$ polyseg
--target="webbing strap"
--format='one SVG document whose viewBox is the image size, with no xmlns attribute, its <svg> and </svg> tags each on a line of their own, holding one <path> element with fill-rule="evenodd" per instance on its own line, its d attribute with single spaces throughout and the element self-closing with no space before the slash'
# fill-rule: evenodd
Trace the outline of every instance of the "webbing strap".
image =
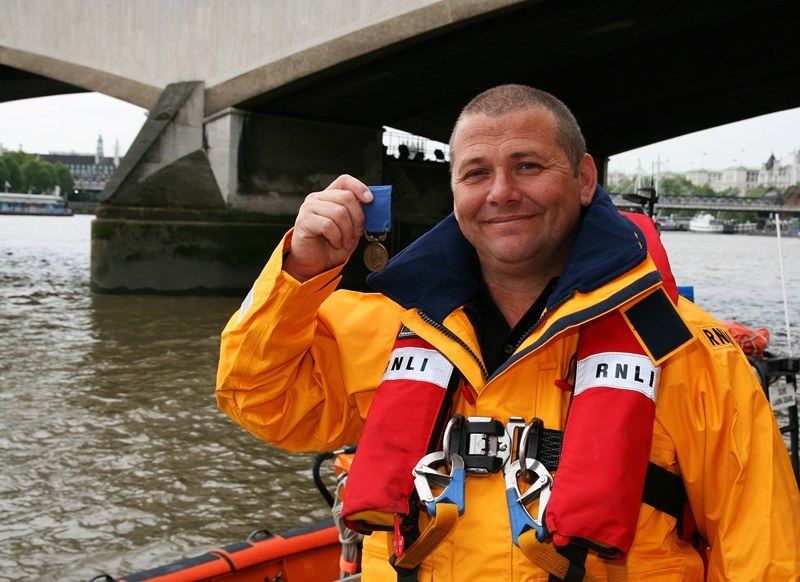
<svg viewBox="0 0 800 582">
<path fill-rule="evenodd" d="M 421 532 L 419 538 L 400 556 L 393 561 L 394 568 L 409 569 L 414 569 L 448 536 L 455 525 L 459 516 L 457 504 L 441 502 L 436 504 L 436 513 L 425 529 Z"/>
<path fill-rule="evenodd" d="M 686 505 L 687 494 L 681 477 L 660 466 L 650 462 L 646 474 L 642 501 L 651 506 L 680 520 Z"/>
<path fill-rule="evenodd" d="M 625 562 L 621 562 L 606 560 L 606 566 L 607 582 L 627 582 L 627 567 Z"/>
<path fill-rule="evenodd" d="M 542 428 L 539 437 L 538 447 L 536 451 L 529 450 L 529 456 L 532 454 L 534 458 L 544 465 L 549 471 L 554 472 L 558 470 L 564 432 L 559 430 Z"/>
<path fill-rule="evenodd" d="M 575 579 L 576 569 L 570 560 L 558 553 L 554 548 L 553 544 L 543 544 L 537 540 L 535 530 L 528 530 L 519 536 L 519 546 L 524 555 L 532 562 L 547 573 L 554 576 L 560 580 L 568 580 Z M 606 561 L 607 582 L 627 582 L 627 568 L 625 562 Z M 597 578 L 584 571 L 582 578 L 583 582 L 598 582 Z"/>
<path fill-rule="evenodd" d="M 570 568 L 563 582 L 582 582 L 585 572 L 585 562 L 589 551 L 587 547 L 571 543 L 564 546 L 558 546 L 555 548 L 557 553 L 569 560 L 570 564 Z M 548 582 L 562 582 L 561 580 L 554 575 L 550 574 L 548 578 Z"/>
<path fill-rule="evenodd" d="M 686 502 L 686 494 L 684 485 L 681 477 L 649 460 L 646 474 L 642 501 L 651 506 L 678 519 L 682 516 Z M 548 429 L 541 429 L 537 447 L 533 452 L 532 457 L 542 463 L 549 471 L 554 472 L 558 469 L 564 433 L 563 431 Z"/>
<path fill-rule="evenodd" d="M 687 494 L 681 477 L 649 460 L 645 477 L 642 501 L 658 510 L 674 517 L 680 521 L 686 505 Z M 555 472 L 558 468 L 564 433 L 563 431 L 549 429 L 541 429 L 538 445 L 533 458 L 541 462 L 551 472 Z"/>
<path fill-rule="evenodd" d="M 543 544 L 537 540 L 535 530 L 530 529 L 519 536 L 519 546 L 524 555 L 531 561 L 547 573 L 556 576 L 559 580 L 564 580 L 570 572 L 571 562 L 565 557 L 557 553 L 552 544 Z M 597 582 L 597 579 L 587 573 L 583 577 L 584 582 Z"/>
</svg>

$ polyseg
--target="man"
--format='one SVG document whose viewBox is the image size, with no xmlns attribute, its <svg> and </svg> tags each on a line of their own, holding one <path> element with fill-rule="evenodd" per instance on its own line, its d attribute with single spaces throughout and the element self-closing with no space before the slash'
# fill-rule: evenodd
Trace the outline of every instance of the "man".
<svg viewBox="0 0 800 582">
<path fill-rule="evenodd" d="M 375 532 L 363 542 L 363 580 L 571 580 L 605 576 L 641 580 L 794 580 L 800 575 L 800 501 L 784 445 L 768 405 L 746 359 L 735 345 L 708 341 L 717 321 L 677 295 L 657 239 L 621 216 L 597 183 L 596 169 L 574 117 L 556 97 L 529 87 L 508 84 L 478 95 L 461 113 L 450 140 L 454 213 L 368 280 L 379 293 L 363 294 L 335 289 L 341 269 L 354 251 L 365 226 L 362 207 L 373 199 L 367 187 L 353 176 L 340 176 L 325 191 L 308 195 L 295 223 L 223 333 L 217 392 L 220 408 L 254 435 L 291 450 L 325 450 L 360 442 L 346 494 L 345 514 L 356 529 Z M 425 453 L 435 453 L 430 468 L 455 475 L 463 464 L 468 472 L 462 494 L 430 499 L 409 472 Z M 691 514 L 706 545 L 689 543 Z M 541 443 L 554 437 L 556 455 L 547 456 Z M 519 503 L 526 479 L 537 493 Z"/>
</svg>

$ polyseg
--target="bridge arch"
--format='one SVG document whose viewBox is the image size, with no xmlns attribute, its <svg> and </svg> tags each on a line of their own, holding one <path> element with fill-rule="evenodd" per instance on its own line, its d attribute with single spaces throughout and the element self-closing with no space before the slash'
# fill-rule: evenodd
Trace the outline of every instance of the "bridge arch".
<svg viewBox="0 0 800 582">
<path fill-rule="evenodd" d="M 800 5 L 796 0 L 732 0 L 631 2 L 627 0 L 406 0 L 290 0 L 223 2 L 208 0 L 141 0 L 129 3 L 82 0 L 0 0 L 4 18 L 0 20 L 0 101 L 20 98 L 27 80 L 29 91 L 95 90 L 144 107 L 152 113 L 105 193 L 93 243 L 93 280 L 98 288 L 132 288 L 130 272 L 160 271 L 137 280 L 147 287 L 184 291 L 187 269 L 205 256 L 215 256 L 217 281 L 232 282 L 231 266 L 220 257 L 249 254 L 252 262 L 238 281 L 249 281 L 271 241 L 256 238 L 267 230 L 257 226 L 247 236 L 259 249 L 237 250 L 219 224 L 238 221 L 251 226 L 255 215 L 273 222 L 272 237 L 282 232 L 305 193 L 324 186 L 337 172 L 350 171 L 368 179 L 401 184 L 409 222 L 403 231 L 410 238 L 424 230 L 450 204 L 445 165 L 406 167 L 383 156 L 380 128 L 389 126 L 444 142 L 460 109 L 477 92 L 500 83 L 521 82 L 548 90 L 565 100 L 581 123 L 591 152 L 598 159 L 683 134 L 800 105 L 800 59 L 793 58 Z M 131 252 L 131 243 L 156 230 L 174 239 Z M 124 265 L 124 256 L 146 257 L 141 264 Z M 203 236 L 214 242 L 206 249 L 193 244 Z"/>
<path fill-rule="evenodd" d="M 520 2 L 520 0 L 484 0 L 477 2 L 454 0 L 408 0 L 402 3 L 384 0 L 338 0 L 332 3 L 308 0 L 226 3 L 203 0 L 141 0 L 135 3 L 100 3 L 87 0 L 57 0 L 32 4 L 23 0 L 2 0 L 4 14 L 11 15 L 0 24 L 0 77 L 11 82 L 0 95 L 4 101 L 14 97 L 13 81 L 36 81 L 43 91 L 65 92 L 87 90 L 100 92 L 150 109 L 167 84 L 200 80 L 206 85 L 205 112 L 208 116 L 329 68 L 419 36 Z"/>
</svg>

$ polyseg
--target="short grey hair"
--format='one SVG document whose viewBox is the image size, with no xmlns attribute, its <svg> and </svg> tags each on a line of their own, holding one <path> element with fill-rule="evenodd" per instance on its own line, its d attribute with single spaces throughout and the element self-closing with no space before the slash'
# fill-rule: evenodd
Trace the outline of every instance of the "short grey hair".
<svg viewBox="0 0 800 582">
<path fill-rule="evenodd" d="M 472 99 L 461 112 L 455 124 L 449 140 L 451 162 L 453 158 L 455 134 L 462 120 L 469 115 L 480 114 L 491 116 L 498 116 L 525 109 L 543 108 L 555 116 L 558 144 L 566 154 L 575 175 L 577 175 L 582 160 L 587 152 L 585 139 L 576 118 L 563 102 L 548 92 L 524 85 L 514 84 L 507 84 L 498 86 L 483 92 Z"/>
</svg>

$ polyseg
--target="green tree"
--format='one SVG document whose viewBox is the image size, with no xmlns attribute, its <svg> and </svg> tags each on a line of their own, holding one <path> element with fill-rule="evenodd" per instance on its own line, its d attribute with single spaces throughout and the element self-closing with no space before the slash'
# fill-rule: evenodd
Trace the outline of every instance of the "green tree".
<svg viewBox="0 0 800 582">
<path fill-rule="evenodd" d="M 20 192 L 24 191 L 22 173 L 17 159 L 7 154 L 2 156 L 9 175 L 9 181 L 11 185 L 10 191 L 15 192 Z"/>
<path fill-rule="evenodd" d="M 631 177 L 625 176 L 619 183 L 613 184 L 609 184 L 608 189 L 610 192 L 619 193 L 630 193 L 634 192 L 635 188 L 635 184 L 636 180 L 635 177 Z"/>
<path fill-rule="evenodd" d="M 5 183 L 9 183 L 9 189 L 10 185 L 11 175 L 5 160 L 3 157 L 0 157 L 0 190 L 5 191 L 6 189 Z"/>
<path fill-rule="evenodd" d="M 660 195 L 673 196 L 678 196 L 691 195 L 693 190 L 695 187 L 689 180 L 681 176 L 673 176 L 671 177 L 663 177 L 660 181 Z"/>
<path fill-rule="evenodd" d="M 41 193 L 53 188 L 57 182 L 51 164 L 35 158 L 27 160 L 22 167 L 22 173 L 24 182 L 23 187 L 34 192 Z"/>
<path fill-rule="evenodd" d="M 22 166 L 25 162 L 36 158 L 36 156 L 20 151 L 5 152 L 5 157 L 14 161 L 18 166 Z"/>
<path fill-rule="evenodd" d="M 67 166 L 58 160 L 53 166 L 53 171 L 55 176 L 56 184 L 60 187 L 63 194 L 65 196 L 74 189 L 74 180 Z"/>
<path fill-rule="evenodd" d="M 716 191 L 708 184 L 705 184 L 700 186 L 694 186 L 694 191 L 693 189 L 692 195 L 696 196 L 709 197 L 713 197 L 718 195 Z"/>
<path fill-rule="evenodd" d="M 768 188 L 764 185 L 760 185 L 746 192 L 746 197 L 751 198 L 763 198 Z"/>
</svg>

